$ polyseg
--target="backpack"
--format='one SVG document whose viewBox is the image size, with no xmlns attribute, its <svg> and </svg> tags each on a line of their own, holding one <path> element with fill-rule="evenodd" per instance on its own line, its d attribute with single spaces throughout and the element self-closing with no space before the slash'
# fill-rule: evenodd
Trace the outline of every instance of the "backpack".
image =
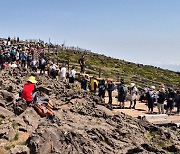
<svg viewBox="0 0 180 154">
<path fill-rule="evenodd" d="M 150 91 L 146 93 L 148 94 L 146 96 L 148 101 L 153 102 L 157 101 L 156 100 L 155 95 L 155 93 Z"/>
<path fill-rule="evenodd" d="M 33 106 L 37 113 L 42 117 L 50 116 L 50 117 L 54 116 L 54 113 L 52 109 L 53 108 L 53 104 L 50 100 L 49 102 L 43 101 L 39 101 L 35 103 L 34 104 Z"/>
<path fill-rule="evenodd" d="M 100 85 L 99 87 L 99 91 L 104 92 L 106 88 L 105 85 Z"/>
</svg>

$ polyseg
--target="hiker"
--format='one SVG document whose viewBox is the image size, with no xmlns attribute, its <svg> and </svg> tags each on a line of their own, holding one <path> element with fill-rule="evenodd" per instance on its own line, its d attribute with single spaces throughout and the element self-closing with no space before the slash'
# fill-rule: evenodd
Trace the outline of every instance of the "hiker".
<svg viewBox="0 0 180 154">
<path fill-rule="evenodd" d="M 138 90 L 135 84 L 133 83 L 131 83 L 130 86 L 130 104 L 129 108 L 131 109 L 131 108 L 135 109 L 137 98 L 137 94 Z M 134 104 L 132 107 L 133 102 Z"/>
<path fill-rule="evenodd" d="M 106 88 L 108 92 L 109 101 L 108 102 L 109 105 L 112 106 L 112 92 L 114 91 L 115 87 L 114 82 L 113 84 L 113 80 L 114 79 L 108 78 L 106 86 Z"/>
<path fill-rule="evenodd" d="M 177 114 L 179 114 L 180 116 L 180 90 L 177 90 L 175 99 L 177 110 Z"/>
<path fill-rule="evenodd" d="M 20 54 L 18 48 L 16 51 L 15 57 L 17 62 L 19 63 L 20 58 Z"/>
<path fill-rule="evenodd" d="M 164 87 L 160 87 L 160 89 L 157 95 L 157 105 L 159 114 L 164 114 L 164 104 L 166 97 L 165 91 Z"/>
<path fill-rule="evenodd" d="M 28 51 L 27 58 L 27 68 L 31 67 L 30 66 L 30 64 L 33 58 L 31 53 L 29 52 Z"/>
<path fill-rule="evenodd" d="M 27 104 L 33 103 L 36 102 L 37 98 L 36 93 L 36 87 L 35 85 L 37 82 L 34 76 L 30 76 L 28 79 L 27 83 L 25 84 L 22 90 L 21 94 L 21 98 L 26 100 Z"/>
<path fill-rule="evenodd" d="M 49 71 L 49 75 L 54 79 L 56 79 L 56 77 L 58 74 L 58 66 L 53 62 L 50 63 Z"/>
<path fill-rule="evenodd" d="M 69 83 L 74 83 L 76 73 L 75 68 L 75 66 L 72 66 L 72 68 L 70 72 L 69 73 Z"/>
<path fill-rule="evenodd" d="M 27 53 L 26 55 L 25 51 L 22 51 L 21 56 L 21 67 L 25 67 L 26 65 Z"/>
<path fill-rule="evenodd" d="M 157 96 L 155 90 L 155 86 L 151 86 L 149 90 L 146 95 L 146 96 L 148 103 L 148 113 L 153 113 L 154 103 L 156 100 Z"/>
<path fill-rule="evenodd" d="M 172 112 L 172 111 L 174 103 L 175 98 L 175 94 L 173 90 L 173 88 L 168 88 L 167 95 L 167 107 L 166 114 L 170 114 L 171 116 Z"/>
<path fill-rule="evenodd" d="M 99 90 L 98 96 L 103 99 L 105 98 L 106 86 L 105 80 L 102 80 L 100 81 L 98 86 Z"/>
<path fill-rule="evenodd" d="M 30 62 L 30 66 L 32 70 L 32 71 L 37 72 L 38 62 L 37 63 L 36 59 L 34 59 Z"/>
<path fill-rule="evenodd" d="M 79 60 L 80 67 L 81 69 L 80 73 L 84 73 L 85 71 L 85 63 L 84 54 Z"/>
<path fill-rule="evenodd" d="M 41 59 L 39 61 L 40 74 L 45 74 L 46 61 L 42 56 Z"/>
<path fill-rule="evenodd" d="M 3 68 L 4 59 L 3 50 L 1 50 L 0 53 L 0 70 L 4 69 Z"/>
<path fill-rule="evenodd" d="M 124 79 L 121 79 L 119 84 L 117 86 L 118 95 L 117 99 L 118 97 L 118 101 L 120 104 L 119 105 L 121 109 L 124 109 L 125 105 L 126 104 L 124 104 L 127 93 L 127 90 L 125 86 L 124 85 Z"/>
<path fill-rule="evenodd" d="M 12 47 L 10 54 L 11 62 L 14 62 L 16 59 L 15 54 L 16 56 L 16 51 L 14 47 Z"/>
<path fill-rule="evenodd" d="M 90 81 L 90 86 L 91 92 L 96 93 L 97 91 L 98 86 L 98 82 L 96 78 L 96 76 L 93 76 Z"/>
<path fill-rule="evenodd" d="M 89 79 L 88 81 L 89 76 L 87 74 L 83 75 L 85 74 L 82 75 L 81 84 L 81 89 L 88 90 L 88 85 Z"/>
<path fill-rule="evenodd" d="M 60 81 L 65 82 L 66 80 L 66 69 L 65 65 L 66 67 L 65 63 L 63 63 L 59 73 L 59 77 Z"/>
</svg>

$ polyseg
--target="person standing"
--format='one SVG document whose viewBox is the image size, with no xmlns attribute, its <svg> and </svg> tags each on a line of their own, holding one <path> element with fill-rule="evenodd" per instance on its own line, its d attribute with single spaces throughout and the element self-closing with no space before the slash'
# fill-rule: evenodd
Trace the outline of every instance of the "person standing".
<svg viewBox="0 0 180 154">
<path fill-rule="evenodd" d="M 105 94 L 106 88 L 105 80 L 101 80 L 98 86 L 99 90 L 98 96 L 103 99 L 105 98 Z"/>
<path fill-rule="evenodd" d="M 177 108 L 177 114 L 180 114 L 180 90 L 177 90 L 175 100 Z"/>
<path fill-rule="evenodd" d="M 75 66 L 72 66 L 72 69 L 69 73 L 69 83 L 74 83 L 75 79 L 76 71 L 75 70 Z"/>
<path fill-rule="evenodd" d="M 79 60 L 79 62 L 81 70 L 80 72 L 83 73 L 85 72 L 85 61 L 84 54 Z"/>
<path fill-rule="evenodd" d="M 60 82 L 61 81 L 65 82 L 66 80 L 66 68 L 64 63 L 63 62 L 59 75 Z"/>
<path fill-rule="evenodd" d="M 88 86 L 89 80 L 88 78 L 90 77 L 86 74 L 85 76 L 83 73 L 81 81 L 81 88 L 85 90 L 88 90 Z"/>
<path fill-rule="evenodd" d="M 90 86 L 91 92 L 96 93 L 98 86 L 98 82 L 96 78 L 96 76 L 93 76 L 90 81 Z"/>
<path fill-rule="evenodd" d="M 149 91 L 147 92 L 146 96 L 148 103 L 148 111 L 149 113 L 153 113 L 154 103 L 156 100 L 157 96 L 155 90 L 155 86 L 151 86 Z"/>
<path fill-rule="evenodd" d="M 49 75 L 54 79 L 56 79 L 56 77 L 58 73 L 58 66 L 53 62 L 51 62 L 49 69 Z"/>
<path fill-rule="evenodd" d="M 3 68 L 4 60 L 3 50 L 1 50 L 0 53 L 0 70 L 4 69 Z"/>
<path fill-rule="evenodd" d="M 46 61 L 42 56 L 39 62 L 40 72 L 40 74 L 45 74 Z"/>
<path fill-rule="evenodd" d="M 168 88 L 167 97 L 167 107 L 166 114 L 170 114 L 171 116 L 172 113 L 173 105 L 175 98 L 175 94 L 172 88 Z"/>
<path fill-rule="evenodd" d="M 121 79 L 119 84 L 117 85 L 118 97 L 118 101 L 120 104 L 119 105 L 121 109 L 124 109 L 125 105 L 125 102 L 124 104 L 127 92 L 127 90 L 125 86 L 124 85 L 124 79 Z"/>
<path fill-rule="evenodd" d="M 164 114 L 164 102 L 166 98 L 165 90 L 162 86 L 158 93 L 157 98 L 157 105 L 159 114 Z"/>
<path fill-rule="evenodd" d="M 37 72 L 37 67 L 38 65 L 36 59 L 35 58 L 30 62 L 30 66 L 32 70 L 32 71 Z"/>
<path fill-rule="evenodd" d="M 129 108 L 131 109 L 131 108 L 135 109 L 137 98 L 138 89 L 137 88 L 135 84 L 133 83 L 131 83 L 130 88 L 130 104 Z M 134 102 L 134 106 L 133 104 Z M 132 107 L 132 105 L 133 105 L 133 106 Z"/>
<path fill-rule="evenodd" d="M 115 87 L 114 82 L 113 84 L 113 79 L 109 78 L 108 77 L 107 84 L 107 88 L 106 86 L 108 93 L 109 100 L 108 103 L 111 107 L 112 105 L 112 92 L 114 91 Z"/>
<path fill-rule="evenodd" d="M 25 69 L 26 63 L 27 55 L 24 50 L 23 52 L 22 50 L 21 57 L 21 67 L 24 67 Z"/>
</svg>

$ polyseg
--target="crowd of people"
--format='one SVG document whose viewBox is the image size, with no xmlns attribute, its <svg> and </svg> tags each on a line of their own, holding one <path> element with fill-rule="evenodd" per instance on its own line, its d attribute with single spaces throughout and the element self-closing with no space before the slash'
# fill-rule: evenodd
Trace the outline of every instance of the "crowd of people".
<svg viewBox="0 0 180 154">
<path fill-rule="evenodd" d="M 160 114 L 172 114 L 174 107 L 177 107 L 177 113 L 180 114 L 180 90 L 175 90 L 171 87 L 166 88 L 162 85 L 156 89 L 155 85 L 150 87 L 145 88 L 143 92 L 138 90 L 136 84 L 132 83 L 129 86 L 125 85 L 124 79 L 121 79 L 117 82 L 113 82 L 113 79 L 109 78 L 106 80 L 102 80 L 104 79 L 99 80 L 94 76 L 90 78 L 88 74 L 85 74 L 85 60 L 83 55 L 79 60 L 80 68 L 80 74 L 79 79 L 82 89 L 89 91 L 97 95 L 104 100 L 107 91 L 108 97 L 108 103 L 111 109 L 113 106 L 113 91 L 117 91 L 117 95 L 116 97 L 118 102 L 121 109 L 125 109 L 126 102 L 129 101 L 129 108 L 136 109 L 136 102 L 139 100 L 146 103 L 148 108 L 148 113 L 153 113 L 155 105 L 157 104 L 158 112 Z M 46 70 L 48 74 L 51 78 L 64 82 L 74 83 L 76 76 L 76 69 L 73 65 L 69 73 L 66 68 L 66 63 L 62 63 L 61 68 L 55 63 L 54 59 L 48 60 L 45 54 L 42 54 L 36 58 L 35 54 L 43 50 L 47 46 L 43 42 L 22 44 L 19 43 L 19 38 L 13 42 L 9 37 L 7 41 L 0 45 L 0 69 L 3 69 L 7 67 L 26 67 L 30 69 L 35 72 L 39 71 L 40 74 L 44 74 Z M 35 84 L 36 82 L 35 78 L 31 77 L 28 81 L 27 86 L 31 88 L 31 92 L 34 87 L 31 83 Z M 27 102 L 32 101 L 32 97 L 27 98 Z M 25 98 L 26 96 L 23 92 L 21 97 Z M 27 92 L 29 89 L 27 87 Z"/>
</svg>

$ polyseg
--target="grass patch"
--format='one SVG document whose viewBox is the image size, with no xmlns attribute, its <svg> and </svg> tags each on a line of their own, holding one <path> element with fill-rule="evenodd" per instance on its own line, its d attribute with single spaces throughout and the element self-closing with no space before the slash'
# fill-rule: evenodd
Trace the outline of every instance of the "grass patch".
<svg viewBox="0 0 180 154">
<path fill-rule="evenodd" d="M 15 121 L 13 121 L 12 124 L 12 126 L 14 129 L 18 127 L 18 123 Z"/>
<path fill-rule="evenodd" d="M 13 139 L 10 140 L 10 142 L 13 142 L 18 140 L 19 138 L 19 133 L 16 133 L 16 134 Z"/>
<path fill-rule="evenodd" d="M 12 144 L 12 145 L 5 146 L 5 149 L 8 151 L 16 146 Z"/>
</svg>

